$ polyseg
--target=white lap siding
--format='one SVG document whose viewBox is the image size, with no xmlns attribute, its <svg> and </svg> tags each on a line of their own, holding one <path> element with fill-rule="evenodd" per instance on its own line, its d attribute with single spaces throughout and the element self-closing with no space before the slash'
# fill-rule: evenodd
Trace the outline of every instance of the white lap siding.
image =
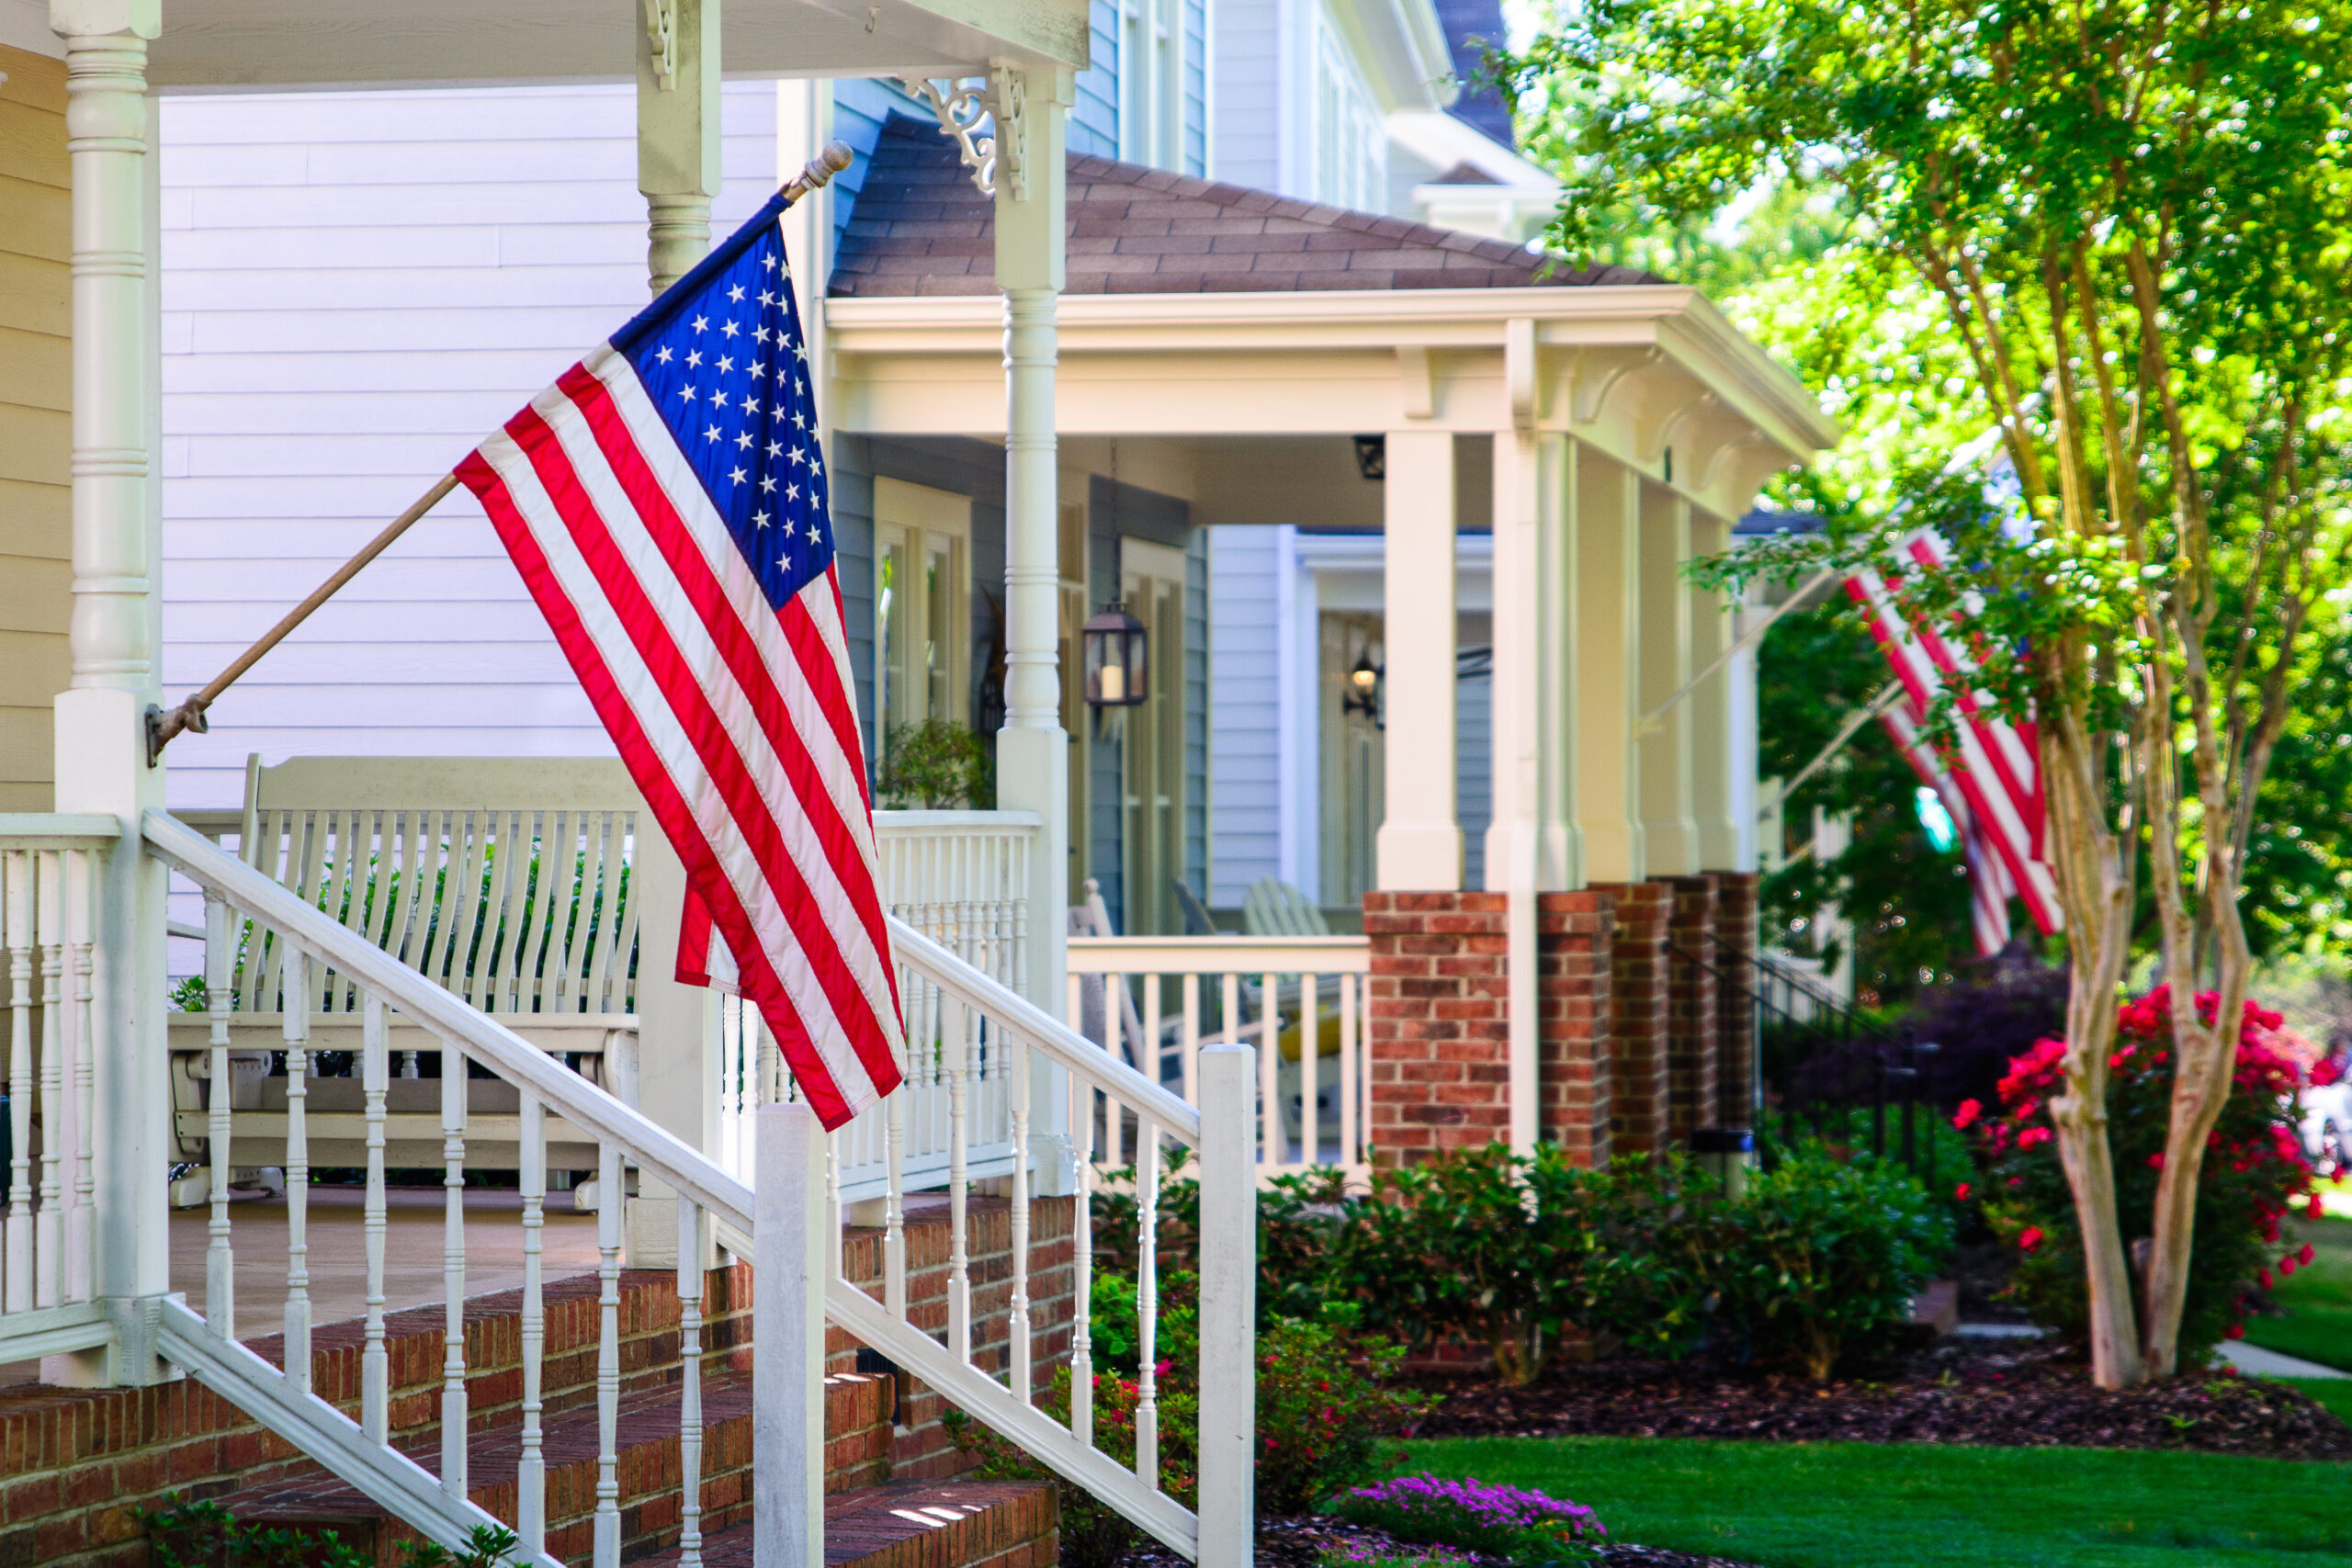
<svg viewBox="0 0 2352 1568">
<path fill-rule="evenodd" d="M 165 98 L 163 105 L 164 682 L 172 696 L 199 685 L 533 394 L 645 303 L 645 205 L 636 187 L 633 88 L 576 87 Z M 479 507 L 458 491 L 215 705 L 210 733 L 173 742 L 170 799 L 176 807 L 234 806 L 249 750 L 274 761 L 297 754 L 592 755 L 610 748 Z M 713 222 L 720 234 L 744 220 L 775 187 L 775 88 L 745 82 L 725 88 L 724 189 Z"/>
</svg>

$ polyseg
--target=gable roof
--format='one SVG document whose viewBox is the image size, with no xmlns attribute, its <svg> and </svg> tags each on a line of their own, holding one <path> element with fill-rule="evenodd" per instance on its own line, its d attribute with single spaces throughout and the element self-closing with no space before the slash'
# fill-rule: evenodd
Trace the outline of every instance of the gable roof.
<svg viewBox="0 0 2352 1568">
<path fill-rule="evenodd" d="M 1090 155 L 1071 154 L 1068 162 L 1068 294 L 1266 292 L 1663 284 L 1657 276 L 1628 267 L 1543 270 L 1546 259 L 1507 243 L 1273 195 Z M 927 122 L 895 115 L 883 127 L 831 276 L 828 292 L 840 298 L 993 294 L 993 206 L 970 183 L 953 142 Z"/>
<path fill-rule="evenodd" d="M 1518 143 L 1511 109 L 1487 74 L 1486 50 L 1505 48 L 1507 33 L 1500 0 L 1435 0 L 1440 26 L 1445 31 L 1461 92 L 1448 112 L 1506 148 L 1516 150 Z"/>
</svg>

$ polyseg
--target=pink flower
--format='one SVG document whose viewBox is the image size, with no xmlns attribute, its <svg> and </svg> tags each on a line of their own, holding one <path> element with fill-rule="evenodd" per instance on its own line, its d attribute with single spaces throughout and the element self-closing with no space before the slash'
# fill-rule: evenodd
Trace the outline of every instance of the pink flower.
<svg viewBox="0 0 2352 1568">
<path fill-rule="evenodd" d="M 2310 1197 L 2307 1208 L 2307 1218 L 2317 1221 L 2324 1216 L 2324 1207 L 2322 1196 L 2314 1191 Z"/>
<path fill-rule="evenodd" d="M 2036 1249 L 2044 1238 L 2045 1233 L 2039 1226 L 2029 1226 L 2018 1235 L 2018 1244 L 2022 1251 L 2030 1252 Z"/>
<path fill-rule="evenodd" d="M 1972 1190 L 1971 1184 L 1963 1182 L 1958 1185 L 1954 1193 L 1955 1201 L 1965 1201 L 1969 1199 Z"/>
<path fill-rule="evenodd" d="M 2307 1266 L 2312 1263 L 2315 1256 L 2313 1247 L 2306 1243 L 2296 1255 L 2297 1259 L 2300 1264 Z"/>
<path fill-rule="evenodd" d="M 2161 1171 L 2165 1168 L 2166 1156 L 2164 1151 L 2159 1150 L 2150 1155 L 2146 1162 L 2150 1168 Z"/>
<path fill-rule="evenodd" d="M 2233 1323 L 2224 1331 L 2225 1338 L 2232 1340 L 2242 1339 L 2245 1336 L 2244 1325 Z"/>
<path fill-rule="evenodd" d="M 2054 1133 L 2051 1128 L 2039 1126 L 2027 1129 L 2020 1133 L 2017 1140 L 2017 1146 L 2021 1151 L 2030 1149 L 2053 1140 Z"/>
<path fill-rule="evenodd" d="M 2281 1258 L 2278 1266 L 2278 1276 L 2282 1278 L 2290 1277 L 2296 1270 L 2298 1264 L 2295 1256 L 2290 1254 Z"/>
<path fill-rule="evenodd" d="M 1973 1098 L 1962 1100 L 1952 1119 L 1952 1124 L 1956 1130 L 1964 1130 L 1974 1123 L 1980 1117 L 1983 1110 L 1981 1102 Z"/>
<path fill-rule="evenodd" d="M 2271 1288 L 2273 1281 L 2273 1277 L 2270 1269 L 2266 1266 L 2257 1269 L 2257 1282 L 2260 1288 L 2267 1291 Z"/>
</svg>

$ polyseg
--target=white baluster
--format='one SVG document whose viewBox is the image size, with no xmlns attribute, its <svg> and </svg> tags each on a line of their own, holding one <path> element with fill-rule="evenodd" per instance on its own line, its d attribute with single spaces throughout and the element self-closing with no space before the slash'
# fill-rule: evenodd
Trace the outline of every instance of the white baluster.
<svg viewBox="0 0 2352 1568">
<path fill-rule="evenodd" d="M 37 931 L 41 952 L 42 1021 L 40 1069 L 42 1138 L 35 1236 L 35 1303 L 42 1308 L 60 1304 L 64 1275 L 62 1254 L 63 1202 L 62 1155 L 65 1143 L 63 991 L 64 951 L 61 852 L 48 852 L 35 855 Z"/>
<path fill-rule="evenodd" d="M 385 1007 L 374 994 L 363 996 L 363 1049 L 362 1070 L 367 1155 L 364 1224 L 367 1273 L 362 1366 L 362 1430 L 368 1440 L 381 1445 L 389 1440 L 389 1373 L 384 1279 L 387 1235 L 386 1153 L 386 1108 L 390 1074 Z M 216 1060 L 226 1054 L 216 1047 Z"/>
<path fill-rule="evenodd" d="M 952 1009 L 943 1007 L 943 1014 L 953 1013 L 954 1024 L 947 1073 L 950 1232 L 948 1297 L 948 1347 L 959 1362 L 969 1363 L 971 1352 L 970 1298 L 968 1260 L 967 1176 L 969 1056 L 966 1030 L 968 1016 L 959 1005 Z"/>
<path fill-rule="evenodd" d="M 1091 1085 L 1072 1075 L 1070 1092 L 1077 1174 L 1073 1213 L 1074 1308 L 1071 1371 L 1070 1429 L 1081 1444 L 1092 1445 L 1092 1370 L 1091 1320 L 1091 1198 L 1094 1178 L 1093 1141 L 1095 1092 Z M 1116 999 L 1106 981 L 1105 1020 L 1116 1021 Z M 1110 1115 L 1116 1117 L 1116 1106 L 1110 1106 Z"/>
<path fill-rule="evenodd" d="M 544 1551 L 546 1527 L 545 1473 L 542 1449 L 542 1362 L 546 1325 L 542 1285 L 542 1234 L 547 1166 L 544 1106 L 538 1097 L 526 1090 L 520 1097 L 521 1135 L 519 1181 L 522 1201 L 523 1296 L 520 1325 L 523 1376 L 521 1439 L 517 1472 L 516 1531 L 522 1554 L 527 1559 Z"/>
<path fill-rule="evenodd" d="M 70 968 L 74 983 L 74 1026 L 73 1032 L 74 1157 L 74 1201 L 69 1218 L 69 1298 L 79 1302 L 95 1298 L 95 1060 L 94 1004 L 95 855 L 85 850 L 72 856 L 78 872 L 71 885 L 79 889 L 68 928 Z"/>
<path fill-rule="evenodd" d="M 1319 1083 L 1319 975 L 1304 974 L 1300 976 L 1301 998 L 1299 1027 L 1300 1070 L 1299 1082 L 1301 1132 L 1299 1162 L 1302 1167 L 1317 1163 L 1320 1133 L 1317 1100 Z"/>
<path fill-rule="evenodd" d="M 12 1313 L 32 1309 L 33 1213 L 32 1150 L 33 1067 L 32 855 L 19 849 L 6 853 L 6 924 L 12 991 L 11 1040 L 9 1061 L 9 1104 L 12 1141 L 6 1235 L 5 1308 Z"/>
<path fill-rule="evenodd" d="M 234 1339 L 234 1269 L 230 1212 L 230 1179 L 232 1172 L 232 1082 L 230 1053 L 231 985 L 231 945 L 239 921 L 217 892 L 207 889 L 206 976 L 210 1028 L 209 1132 L 211 1208 L 208 1229 L 206 1318 L 216 1337 Z"/>
<path fill-rule="evenodd" d="M 287 1142 L 285 1174 L 288 1206 L 288 1269 L 284 1335 L 285 1375 L 297 1393 L 310 1392 L 311 1368 L 307 1231 L 307 1207 L 310 1175 L 307 1120 L 307 1082 L 310 1071 L 308 955 L 287 943 L 283 965 L 281 1002 L 287 1071 Z"/>
<path fill-rule="evenodd" d="M 884 1232 L 885 1305 L 892 1317 L 904 1323 L 908 1314 L 904 1225 L 904 1183 L 903 1162 L 906 1107 L 909 1096 L 903 1089 L 888 1096 L 885 1107 L 886 1182 Z M 922 1057 L 921 1047 L 910 1041 L 907 1055 L 918 1062 Z"/>
<path fill-rule="evenodd" d="M 681 1193 L 676 1202 L 679 1220 L 678 1293 L 680 1297 L 682 1386 L 680 1449 L 681 1460 L 681 1532 L 678 1568 L 701 1568 L 701 1461 L 704 1434 L 701 1398 L 702 1348 L 701 1341 L 703 1285 L 701 1207 Z"/>
<path fill-rule="evenodd" d="M 1338 1092 L 1340 1103 L 1340 1142 L 1337 1164 L 1344 1169 L 1362 1164 L 1356 1101 L 1362 1045 L 1360 1035 L 1361 1016 L 1358 1010 L 1358 976 L 1344 973 L 1340 978 L 1340 1053 L 1338 1067 Z"/>
<path fill-rule="evenodd" d="M 625 1168 L 620 1150 L 613 1144 L 600 1144 L 597 1196 L 597 1221 L 599 1243 L 600 1322 L 596 1385 L 599 1417 L 598 1469 L 594 1525 L 594 1562 L 596 1568 L 618 1568 L 620 1549 L 617 1467 L 617 1406 L 619 1389 L 619 1286 Z"/>
<path fill-rule="evenodd" d="M 1137 1293 L 1139 1371 L 1136 1432 L 1135 1472 L 1146 1484 L 1157 1488 L 1159 1478 L 1156 1382 L 1157 1276 L 1157 1209 L 1160 1173 L 1159 1133 L 1155 1126 L 1141 1120 L 1139 1112 L 1136 1196 L 1138 1218 Z"/>
<path fill-rule="evenodd" d="M 1269 1169 L 1277 1168 L 1283 1161 L 1286 1145 L 1282 1127 L 1278 1090 L 1279 1030 L 1280 1026 L 1278 976 L 1271 973 L 1262 976 L 1261 1043 L 1258 1054 L 1259 1083 L 1259 1111 L 1261 1134 L 1261 1158 Z"/>
<path fill-rule="evenodd" d="M 825 1235 L 827 1238 L 827 1264 L 829 1280 L 842 1278 L 843 1266 L 842 1210 L 841 1192 L 840 1134 L 831 1132 L 827 1135 L 825 1174 Z"/>
<path fill-rule="evenodd" d="M 468 1063 L 455 1042 L 444 1040 L 441 1054 L 441 1099 L 445 1167 L 445 1349 L 441 1444 L 441 1482 L 446 1496 L 459 1504 L 468 1498 L 467 1473 L 469 1410 L 463 1310 L 465 1292 L 464 1172 Z"/>
<path fill-rule="evenodd" d="M 1197 1105 L 1198 1085 L 1197 1077 L 1200 1043 L 1200 975 L 1187 972 L 1182 978 L 1182 1024 L 1180 1052 L 1182 1096 L 1187 1102 Z"/>
<path fill-rule="evenodd" d="M 1030 1319 L 1030 1201 L 1027 1147 L 1030 1110 L 1030 1080 L 1027 1045 L 1008 1039 L 1004 1042 L 1010 1060 L 1010 1122 L 1012 1148 L 1011 1217 L 1012 1286 L 1008 1319 L 1012 1391 L 1024 1405 L 1032 1402 L 1035 1391 Z"/>
</svg>

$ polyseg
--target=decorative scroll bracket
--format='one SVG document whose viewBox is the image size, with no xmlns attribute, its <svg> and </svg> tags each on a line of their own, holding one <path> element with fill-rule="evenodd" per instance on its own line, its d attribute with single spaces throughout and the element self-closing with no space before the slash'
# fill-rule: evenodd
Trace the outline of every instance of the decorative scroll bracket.
<svg viewBox="0 0 2352 1568">
<path fill-rule="evenodd" d="M 900 77 L 899 85 L 931 108 L 944 133 L 957 141 L 962 165 L 970 171 L 975 187 L 984 196 L 994 197 L 1000 176 L 1010 182 L 1010 192 L 1015 200 L 1026 199 L 1025 144 L 1026 141 L 1025 88 L 1021 73 L 1000 64 L 985 78 L 933 80 Z"/>
<path fill-rule="evenodd" d="M 673 89 L 676 71 L 677 0 L 642 0 L 651 67 L 659 90 L 667 91 Z"/>
</svg>

